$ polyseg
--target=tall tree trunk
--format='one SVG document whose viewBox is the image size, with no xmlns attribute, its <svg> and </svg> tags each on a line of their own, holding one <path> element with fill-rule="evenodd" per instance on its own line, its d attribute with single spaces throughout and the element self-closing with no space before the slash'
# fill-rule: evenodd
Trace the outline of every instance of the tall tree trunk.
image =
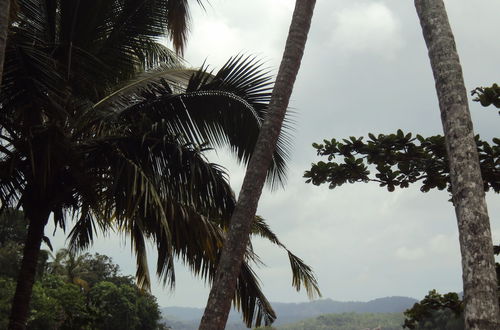
<svg viewBox="0 0 500 330">
<path fill-rule="evenodd" d="M 9 20 L 10 14 L 10 0 L 0 0 L 0 87 L 2 80 L 3 74 L 3 70 L 5 54 L 9 24 L 10 18 Z"/>
<path fill-rule="evenodd" d="M 48 213 L 40 211 L 28 217 L 29 221 L 28 231 L 23 252 L 23 257 L 17 281 L 16 289 L 12 304 L 9 326 L 9 330 L 25 330 L 29 311 L 29 307 L 37 266 L 38 258 L 45 226 L 48 220 Z"/>
<path fill-rule="evenodd" d="M 239 271 L 249 239 L 251 227 L 265 180 L 266 174 L 271 162 L 293 87 L 301 62 L 316 0 L 296 0 L 296 3 L 282 59 L 270 103 L 268 115 L 266 117 L 257 141 L 255 149 L 248 166 L 236 207 L 233 213 L 229 230 L 221 255 L 214 282 L 200 326 L 200 330 L 220 330 L 224 329 L 230 309 Z"/>
<path fill-rule="evenodd" d="M 465 309 L 465 329 L 500 329 L 499 308 L 497 297 L 497 283 L 490 227 L 477 150 L 468 106 L 467 95 L 455 42 L 448 20 L 443 0 L 415 0 L 415 4 L 422 28 L 429 55 L 436 86 L 449 161 L 453 200 L 458 224 L 462 261 Z"/>
</svg>

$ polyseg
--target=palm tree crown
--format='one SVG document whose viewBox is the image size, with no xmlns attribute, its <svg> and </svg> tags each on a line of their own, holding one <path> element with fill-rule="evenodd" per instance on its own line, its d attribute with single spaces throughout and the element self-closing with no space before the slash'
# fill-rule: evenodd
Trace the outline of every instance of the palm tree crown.
<svg viewBox="0 0 500 330">
<path fill-rule="evenodd" d="M 228 146 L 240 161 L 248 163 L 269 101 L 272 84 L 270 77 L 253 58 L 240 56 L 233 58 L 214 75 L 205 69 L 185 70 L 179 57 L 157 42 L 159 37 L 171 34 L 178 49 L 182 49 L 186 34 L 180 34 L 187 21 L 187 1 L 166 1 L 107 0 L 85 5 L 80 1 L 21 0 L 17 19 L 11 27 L 7 48 L 3 83 L 0 96 L 0 201 L 3 207 L 21 206 L 30 222 L 21 271 L 27 283 L 18 286 L 14 300 L 13 316 L 17 300 L 30 295 L 33 269 L 43 236 L 43 230 L 51 213 L 57 226 L 65 229 L 68 218 L 76 220 L 70 234 L 72 249 L 85 248 L 91 243 L 96 232 L 117 228 L 130 236 L 137 258 L 137 275 L 140 286 L 149 286 L 145 247 L 146 238 L 153 240 L 158 248 L 157 272 L 169 284 L 175 283 L 173 259 L 179 257 L 197 274 L 212 281 L 227 226 L 235 204 L 234 196 L 222 168 L 207 161 L 203 152 L 212 146 Z M 255 316 L 258 324 L 263 317 L 267 323 L 276 316 L 261 292 L 254 274 L 247 262 L 256 259 L 249 245 L 240 276 L 235 303 L 243 309 L 245 320 L 250 324 Z M 272 169 L 268 172 L 268 180 L 272 186 L 284 181 L 287 140 L 282 138 L 274 154 Z M 294 276 L 309 284 L 317 285 L 311 271 L 300 259 L 289 252 Z M 282 246 L 266 225 L 260 220 L 255 222 L 255 232 Z M 21 327 L 22 317 L 11 316 L 12 328 Z"/>
</svg>

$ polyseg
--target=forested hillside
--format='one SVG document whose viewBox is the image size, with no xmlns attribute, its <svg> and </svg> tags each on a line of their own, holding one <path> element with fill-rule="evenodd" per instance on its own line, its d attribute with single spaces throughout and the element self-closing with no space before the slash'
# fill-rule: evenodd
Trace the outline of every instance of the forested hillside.
<svg viewBox="0 0 500 330">
<path fill-rule="evenodd" d="M 365 313 L 361 314 L 355 313 L 343 313 L 341 314 L 332 314 L 322 315 L 318 317 L 298 322 L 290 325 L 279 326 L 275 329 L 292 330 L 324 330 L 328 329 L 343 330 L 355 330 L 379 328 L 385 330 L 401 330 L 404 318 L 402 313 Z"/>
</svg>

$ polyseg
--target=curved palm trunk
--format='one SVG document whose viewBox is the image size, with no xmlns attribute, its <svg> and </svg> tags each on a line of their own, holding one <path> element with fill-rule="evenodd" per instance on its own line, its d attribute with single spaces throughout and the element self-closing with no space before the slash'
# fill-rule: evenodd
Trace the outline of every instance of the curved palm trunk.
<svg viewBox="0 0 500 330">
<path fill-rule="evenodd" d="M 1 85 L 3 73 L 3 69 L 5 53 L 9 23 L 10 7 L 10 0 L 0 0 L 0 85 Z"/>
<path fill-rule="evenodd" d="M 28 231 L 23 252 L 23 257 L 17 281 L 16 289 L 12 304 L 9 326 L 8 330 L 24 330 L 26 327 L 26 323 L 29 311 L 29 307 L 37 266 L 38 258 L 45 226 L 48 220 L 48 214 L 44 214 L 41 210 L 30 218 Z"/>
<path fill-rule="evenodd" d="M 415 0 L 415 4 L 422 28 L 435 80 L 449 161 L 453 199 L 458 225 L 462 258 L 465 311 L 465 329 L 500 329 L 499 310 L 497 295 L 497 284 L 491 234 L 477 150 L 474 137 L 462 72 L 453 36 L 442 0 Z"/>
<path fill-rule="evenodd" d="M 293 14 L 285 49 L 270 103 L 269 112 L 266 117 L 257 141 L 255 149 L 248 166 L 236 207 L 233 213 L 229 230 L 221 255 L 214 282 L 200 326 L 199 330 L 213 330 L 224 329 L 230 309 L 238 275 L 248 241 L 252 223 L 265 180 L 266 174 L 271 162 L 293 87 L 300 66 L 316 0 L 296 0 L 296 4 Z"/>
</svg>

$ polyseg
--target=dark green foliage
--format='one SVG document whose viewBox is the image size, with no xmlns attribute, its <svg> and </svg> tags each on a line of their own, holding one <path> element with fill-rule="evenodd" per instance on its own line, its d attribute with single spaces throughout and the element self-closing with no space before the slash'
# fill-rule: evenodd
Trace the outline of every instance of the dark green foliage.
<svg viewBox="0 0 500 330">
<path fill-rule="evenodd" d="M 500 88 L 496 83 L 489 87 L 479 87 L 475 89 L 471 92 L 471 95 L 477 95 L 474 101 L 480 102 L 482 106 L 486 107 L 493 104 L 496 108 L 500 108 Z"/>
<path fill-rule="evenodd" d="M 123 285 L 117 286 L 110 282 L 98 282 L 90 291 L 88 295 L 90 307 L 98 329 L 108 329 L 112 328 L 123 329 L 134 329 L 138 326 L 139 322 L 135 309 L 136 305 L 135 293 L 131 287 Z"/>
<path fill-rule="evenodd" d="M 380 135 L 376 136 L 370 133 L 368 142 L 363 141 L 363 137 L 358 138 L 352 137 L 338 141 L 334 138 L 330 141 L 324 139 L 324 144 L 312 144 L 319 156 L 327 156 L 328 162 L 320 162 L 313 164 L 310 170 L 305 172 L 306 182 L 318 185 L 328 182 L 330 190 L 345 183 L 366 182 L 378 182 L 381 187 L 385 187 L 390 191 L 394 191 L 396 187 L 407 188 L 411 184 L 421 181 L 421 191 L 426 192 L 434 188 L 451 191 L 448 162 L 444 142 L 444 137 L 439 135 L 425 138 L 420 135 L 414 136 L 399 129 L 396 134 Z M 500 192 L 500 139 L 494 138 L 491 144 L 476 137 L 485 192 L 491 189 L 496 192 Z M 370 175 L 372 167 L 376 173 L 374 177 Z M 343 157 L 343 161 L 336 162 L 332 160 Z"/>
<path fill-rule="evenodd" d="M 7 209 L 0 216 L 0 277 L 8 277 L 13 279 L 17 278 L 21 260 L 24 241 L 26 236 L 28 222 L 22 212 L 11 209 Z M 42 250 L 39 256 L 37 271 L 37 278 L 40 278 L 46 269 L 49 252 Z"/>
<path fill-rule="evenodd" d="M 133 277 L 120 275 L 119 267 L 107 256 L 99 254 L 91 255 L 87 253 L 80 255 L 65 249 L 61 249 L 52 256 L 50 262 L 46 263 L 48 252 L 44 251 L 42 261 L 44 265 L 39 267 L 38 278 L 34 285 L 30 311 L 27 327 L 28 330 L 45 330 L 58 329 L 62 330 L 117 329 L 146 329 L 150 330 L 164 329 L 160 323 L 161 315 L 155 297 L 139 289 L 134 283 Z M 6 236 L 0 248 L 0 329 L 7 329 L 7 322 L 15 286 L 14 280 L 18 270 L 19 261 L 21 254 L 23 237 L 26 233 L 26 222 L 21 213 L 13 212 L 19 222 L 14 221 L 6 216 L 10 213 L 4 213 L 0 220 L 0 225 L 4 233 L 12 233 Z M 96 296 L 98 300 L 107 301 L 98 309 L 92 304 L 91 291 L 95 298 L 98 290 L 93 288 L 102 283 L 106 283 L 117 288 L 117 296 Z M 103 321 L 103 315 L 109 316 L 113 311 L 109 310 L 110 306 L 118 306 L 123 310 L 127 307 L 131 317 L 124 326 L 124 318 L 113 318 L 109 320 Z M 105 322 L 106 327 L 102 326 Z"/>
<path fill-rule="evenodd" d="M 11 302 L 12 297 L 14 293 L 15 287 L 15 281 L 11 278 L 3 276 L 0 276 L 0 329 L 7 329 L 8 323 L 8 316 L 10 312 Z"/>
<path fill-rule="evenodd" d="M 442 295 L 436 292 L 436 290 L 431 290 L 420 302 L 415 303 L 413 307 L 405 311 L 405 320 L 404 327 L 411 329 L 440 329 L 459 330 L 464 328 L 463 309 L 463 302 L 456 293 L 449 293 Z M 496 268 L 498 284 L 498 293 L 500 293 L 500 264 L 496 262 Z M 494 245 L 494 255 L 500 255 L 500 245 Z M 499 305 L 500 303 L 500 295 L 499 297 Z"/>
<path fill-rule="evenodd" d="M 20 261 L 22 257 L 22 246 L 11 242 L 6 244 L 0 248 L 0 276 L 4 277 L 8 277 L 13 279 L 17 278 L 18 271 L 19 269 Z"/>
<path fill-rule="evenodd" d="M 449 293 L 442 295 L 436 292 L 436 290 L 432 290 L 419 302 L 414 304 L 414 306 L 410 309 L 406 310 L 404 314 L 406 318 L 403 327 L 411 329 L 441 329 L 458 330 L 464 328 L 463 311 L 463 304 L 457 293 Z"/>
<path fill-rule="evenodd" d="M 93 256 L 85 253 L 83 264 L 90 267 L 83 266 L 87 271 L 87 276 L 98 281 L 85 289 L 78 285 L 68 281 L 68 276 L 46 274 L 33 286 L 33 294 L 27 330 L 47 330 L 56 329 L 67 330 L 100 329 L 119 330 L 124 329 L 151 330 L 164 329 L 163 325 L 159 323 L 161 319 L 159 307 L 154 296 L 138 288 L 133 282 L 133 278 L 129 276 L 120 276 L 118 267 L 109 257 L 97 254 Z M 12 279 L 5 277 L 0 277 L 0 329 L 6 329 L 11 300 L 14 292 L 15 284 Z M 92 274 L 91 268 L 97 264 L 104 264 L 107 270 Z M 49 272 L 53 269 L 51 265 L 49 265 Z"/>
<path fill-rule="evenodd" d="M 137 329 L 144 330 L 160 330 L 167 327 L 158 323 L 161 319 L 161 312 L 159 311 L 159 307 L 155 297 L 145 291 L 140 291 L 136 296 L 136 310 L 135 312 L 139 321 L 138 322 Z"/>
<path fill-rule="evenodd" d="M 155 330 L 161 328 L 161 325 L 157 323 L 160 319 L 160 314 L 155 297 L 141 290 L 134 285 L 125 283 L 119 284 L 105 281 L 101 281 L 89 290 L 87 297 L 90 311 L 92 316 L 93 328 L 97 330 L 118 329 L 131 330 L 135 329 L 146 330 Z"/>
<path fill-rule="evenodd" d="M 65 282 L 60 278 L 49 275 L 34 284 L 30 316 L 28 322 L 28 329 L 38 330 L 49 329 L 84 329 L 90 322 L 90 317 L 87 310 L 85 302 L 86 298 L 79 287 L 71 283 Z"/>
<path fill-rule="evenodd" d="M 387 187 L 388 191 L 394 191 L 396 187 L 407 188 L 411 184 L 422 180 L 421 191 L 426 192 L 434 188 L 451 190 L 447 155 L 443 136 L 439 135 L 424 138 L 420 134 L 415 135 L 398 130 L 396 134 L 380 134 L 376 137 L 373 133 L 368 134 L 369 140 L 365 143 L 362 138 L 351 137 L 338 142 L 336 139 L 324 140 L 324 144 L 313 143 L 313 147 L 317 150 L 317 156 L 327 156 L 328 162 L 313 163 L 310 170 L 305 172 L 304 177 L 307 183 L 318 185 L 325 183 L 332 189 L 345 183 L 366 182 L 374 181 L 379 183 L 381 187 Z M 487 142 L 480 139 L 478 134 L 475 138 L 478 150 L 481 171 L 485 191 L 491 190 L 500 193 L 500 138 L 493 138 L 491 145 Z M 500 109 L 500 88 L 496 83 L 490 87 L 478 87 L 470 93 L 477 96 L 474 100 L 486 107 L 492 104 Z M 376 172 L 375 177 L 370 176 L 370 168 L 375 167 Z M 342 157 L 343 161 L 335 162 L 331 160 Z"/>
<path fill-rule="evenodd" d="M 2 248 L 8 244 L 23 244 L 27 231 L 28 222 L 24 215 L 21 211 L 17 211 L 13 209 L 8 209 L 1 215 L 0 222 L 0 248 Z"/>
<path fill-rule="evenodd" d="M 47 273 L 58 276 L 65 279 L 66 281 L 77 285 L 83 289 L 87 290 L 99 282 L 104 281 L 112 282 L 117 285 L 134 285 L 134 279 L 130 276 L 119 276 L 119 266 L 113 263 L 112 258 L 98 253 L 92 255 L 88 253 L 78 254 L 71 250 L 65 249 L 60 249 L 53 255 L 51 255 L 52 259 L 47 265 Z"/>
</svg>

